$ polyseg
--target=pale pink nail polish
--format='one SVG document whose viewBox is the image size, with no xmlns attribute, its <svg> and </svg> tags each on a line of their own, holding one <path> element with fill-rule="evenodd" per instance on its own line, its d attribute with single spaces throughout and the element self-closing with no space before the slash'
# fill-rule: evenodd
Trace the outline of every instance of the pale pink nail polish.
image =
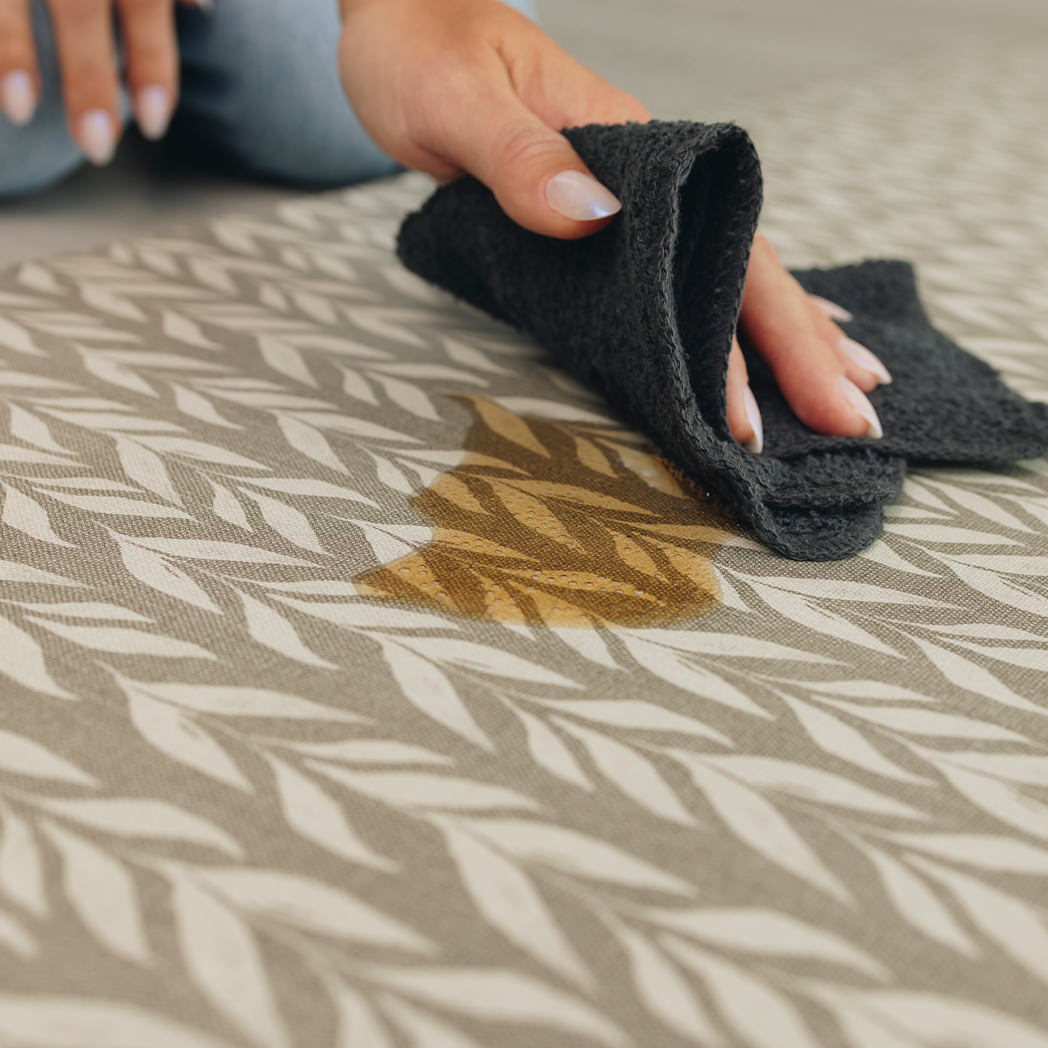
<svg viewBox="0 0 1048 1048">
<path fill-rule="evenodd" d="M 763 427 L 762 418 L 754 396 L 748 384 L 744 390 L 744 402 L 747 415 L 755 434 L 743 447 L 755 454 L 760 454 L 763 448 Z"/>
<path fill-rule="evenodd" d="M 839 344 L 842 350 L 860 367 L 870 372 L 876 376 L 880 384 L 891 384 L 892 376 L 882 362 L 869 350 L 864 346 L 844 335 Z"/>
<path fill-rule="evenodd" d="M 853 315 L 843 307 L 829 300 L 817 295 L 809 295 L 810 300 L 832 320 L 842 323 L 848 322 L 854 319 Z"/>
<path fill-rule="evenodd" d="M 0 81 L 0 107 L 11 123 L 17 126 L 24 126 L 30 122 L 37 107 L 37 98 L 32 79 L 26 71 L 17 70 L 8 73 Z"/>
<path fill-rule="evenodd" d="M 846 376 L 841 375 L 839 382 L 842 392 L 852 407 L 868 424 L 865 436 L 878 439 L 883 437 L 883 430 L 875 409 L 864 393 Z"/>
<path fill-rule="evenodd" d="M 112 158 L 116 145 L 116 133 L 113 120 L 110 114 L 104 110 L 91 110 L 81 116 L 77 125 L 77 138 L 80 146 L 88 160 L 99 166 L 107 164 Z"/>
<path fill-rule="evenodd" d="M 546 186 L 546 198 L 551 209 L 564 216 L 575 220 L 592 221 L 610 216 L 621 210 L 621 202 L 604 186 L 589 174 L 575 170 L 568 170 L 559 173 L 550 178 Z"/>
<path fill-rule="evenodd" d="M 171 106 L 168 92 L 163 86 L 151 85 L 141 89 L 136 93 L 134 105 L 136 121 L 143 135 L 150 140 L 160 139 L 166 132 L 171 114 Z"/>
</svg>

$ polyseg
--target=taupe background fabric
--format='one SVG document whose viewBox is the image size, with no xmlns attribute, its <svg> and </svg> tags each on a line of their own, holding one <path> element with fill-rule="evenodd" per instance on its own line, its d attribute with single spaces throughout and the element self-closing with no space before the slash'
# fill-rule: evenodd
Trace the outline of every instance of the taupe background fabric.
<svg viewBox="0 0 1048 1048">
<path fill-rule="evenodd" d="M 389 250 L 399 217 L 428 187 L 413 177 L 12 269 L 0 282 L 0 447 L 3 451 L 0 780 L 0 1042 L 18 1045 L 652 1045 L 829 1046 L 1048 1045 L 1046 625 L 1048 621 L 1048 465 L 1037 459 L 1005 472 L 915 470 L 878 543 L 859 558 L 825 566 L 782 561 L 748 540 L 697 495 L 685 497 L 638 440 L 517 336 L 427 288 L 398 267 Z M 1032 398 L 1048 398 L 1048 244 L 1043 46 L 973 46 L 853 80 L 786 93 L 747 119 L 766 161 L 767 231 L 793 266 L 892 254 L 913 258 L 935 320 Z M 586 576 L 549 560 L 566 549 L 586 561 Z"/>
</svg>

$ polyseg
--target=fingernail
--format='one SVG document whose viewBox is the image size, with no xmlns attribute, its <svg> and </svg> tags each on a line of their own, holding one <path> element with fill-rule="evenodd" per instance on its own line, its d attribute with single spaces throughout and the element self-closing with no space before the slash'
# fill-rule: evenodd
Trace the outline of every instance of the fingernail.
<svg viewBox="0 0 1048 1048">
<path fill-rule="evenodd" d="M 763 446 L 763 424 L 759 409 L 750 387 L 747 385 L 744 390 L 744 402 L 747 415 L 755 435 L 742 446 L 755 454 L 761 453 Z"/>
<path fill-rule="evenodd" d="M 154 85 L 145 87 L 138 91 L 135 101 L 135 110 L 136 120 L 143 135 L 150 140 L 160 139 L 167 130 L 171 114 L 171 110 L 168 92 L 164 87 Z"/>
<path fill-rule="evenodd" d="M 208 13 L 212 12 L 214 8 L 213 0 L 192 0 L 192 3 L 200 10 Z"/>
<path fill-rule="evenodd" d="M 863 436 L 874 438 L 882 438 L 883 430 L 875 409 L 864 393 L 846 376 L 840 376 L 840 385 L 844 395 L 852 406 L 868 423 L 868 427 Z"/>
<path fill-rule="evenodd" d="M 621 202 L 605 187 L 589 174 L 575 170 L 567 170 L 550 177 L 546 187 L 547 202 L 553 210 L 570 219 L 585 221 L 590 221 L 607 217 L 621 210 Z"/>
<path fill-rule="evenodd" d="M 110 114 L 103 110 L 90 110 L 82 116 L 78 124 L 78 141 L 87 159 L 97 165 L 106 165 L 111 159 L 116 147 L 116 137 L 112 118 Z"/>
<path fill-rule="evenodd" d="M 31 77 L 24 71 L 14 71 L 5 75 L 0 82 L 0 106 L 11 123 L 17 126 L 23 126 L 29 123 L 35 111 L 37 103 L 36 94 Z"/>
<path fill-rule="evenodd" d="M 848 322 L 854 319 L 853 315 L 843 307 L 829 300 L 817 295 L 809 295 L 811 301 L 827 315 L 831 319 L 838 322 Z"/>
<path fill-rule="evenodd" d="M 873 373 L 881 384 L 888 384 L 892 383 L 892 377 L 882 362 L 869 350 L 865 346 L 844 335 L 840 342 L 841 349 L 860 367 Z"/>
</svg>

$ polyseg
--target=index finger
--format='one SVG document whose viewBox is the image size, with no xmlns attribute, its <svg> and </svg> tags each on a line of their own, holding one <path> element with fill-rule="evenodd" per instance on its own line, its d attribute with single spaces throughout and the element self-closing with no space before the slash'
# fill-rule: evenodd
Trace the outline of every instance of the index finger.
<svg viewBox="0 0 1048 1048">
<path fill-rule="evenodd" d="M 49 0 L 67 116 L 71 134 L 89 160 L 100 165 L 109 162 L 115 150 L 119 126 L 117 61 L 115 48 L 110 0 Z"/>
<path fill-rule="evenodd" d="M 0 107 L 11 122 L 17 126 L 25 125 L 31 120 L 39 99 L 39 75 L 28 0 L 0 0 Z"/>
</svg>

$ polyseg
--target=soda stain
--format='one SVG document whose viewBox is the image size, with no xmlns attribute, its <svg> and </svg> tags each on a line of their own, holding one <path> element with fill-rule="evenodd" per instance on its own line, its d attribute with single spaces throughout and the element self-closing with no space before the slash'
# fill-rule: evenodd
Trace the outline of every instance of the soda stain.
<svg viewBox="0 0 1048 1048">
<path fill-rule="evenodd" d="M 683 623 L 707 615 L 722 602 L 713 560 L 722 543 L 740 528 L 702 492 L 688 490 L 637 438 L 617 425 L 520 417 L 485 397 L 457 397 L 473 414 L 462 462 L 412 498 L 413 507 L 432 524 L 432 540 L 417 551 L 353 579 L 361 596 L 437 608 L 462 617 L 511 624 L 544 624 L 556 628 L 649 627 Z"/>
</svg>

